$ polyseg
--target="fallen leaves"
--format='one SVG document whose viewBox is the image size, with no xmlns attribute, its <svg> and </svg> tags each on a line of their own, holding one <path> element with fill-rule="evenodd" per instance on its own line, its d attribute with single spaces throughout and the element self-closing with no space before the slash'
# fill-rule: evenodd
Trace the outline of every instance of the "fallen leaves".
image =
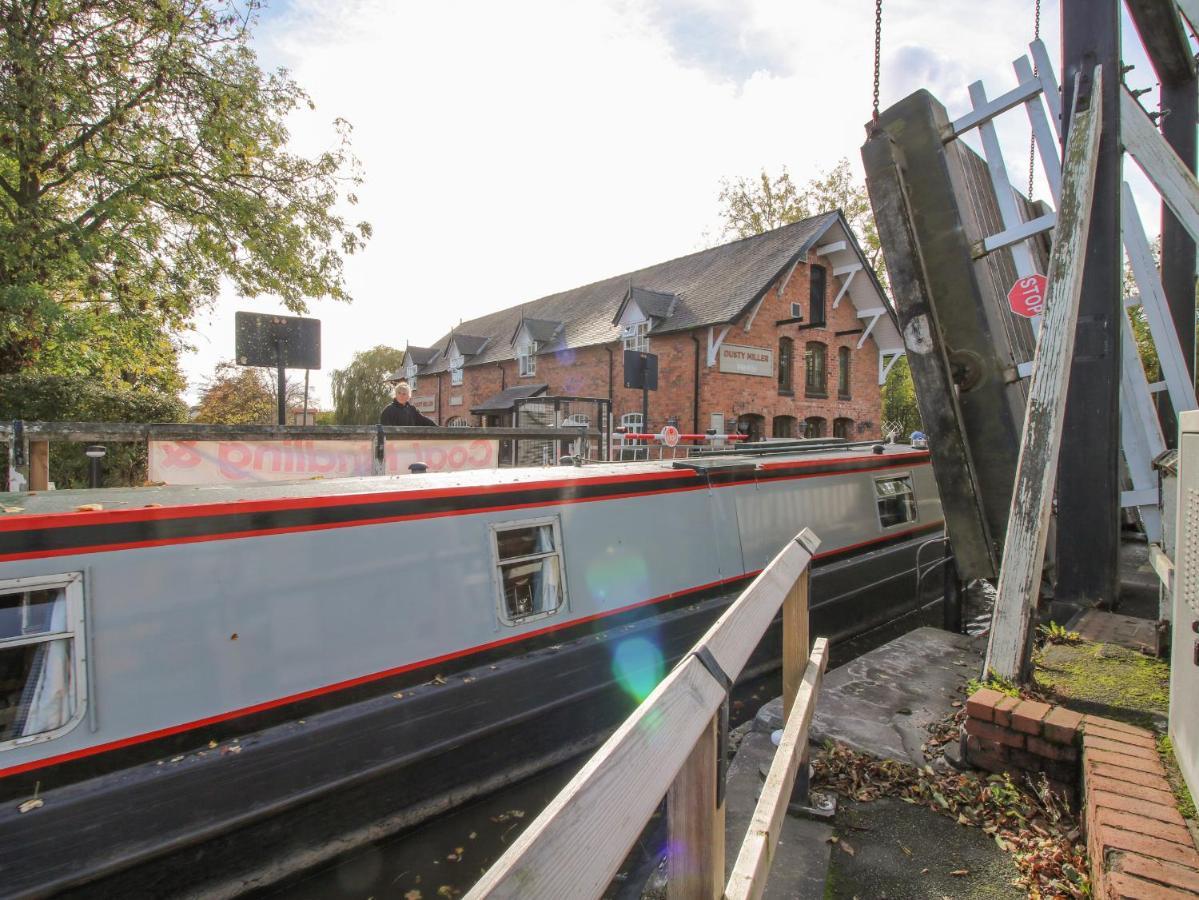
<svg viewBox="0 0 1199 900">
<path fill-rule="evenodd" d="M 820 785 L 863 803 L 890 796 L 949 816 L 963 826 L 977 827 L 993 838 L 1000 849 L 1011 853 L 1020 875 L 1020 884 L 1032 899 L 1063 898 L 1078 900 L 1091 894 L 1084 846 L 1079 843 L 1079 829 L 1061 800 L 1049 790 L 1045 781 L 1024 787 L 999 774 L 980 778 L 976 773 L 941 773 L 928 766 L 922 768 L 857 753 L 842 745 L 831 744 L 813 757 L 813 785 Z M 950 871 L 956 878 L 969 876 L 969 869 Z"/>
<path fill-rule="evenodd" d="M 12 506 L 0 506 L 0 511 L 7 514 L 13 514 L 22 512 L 24 509 L 24 507 Z"/>
<path fill-rule="evenodd" d="M 83 512 L 100 511 L 103 509 L 103 505 L 99 503 L 89 503 L 87 504 L 82 504 L 75 507 L 75 511 Z"/>
</svg>

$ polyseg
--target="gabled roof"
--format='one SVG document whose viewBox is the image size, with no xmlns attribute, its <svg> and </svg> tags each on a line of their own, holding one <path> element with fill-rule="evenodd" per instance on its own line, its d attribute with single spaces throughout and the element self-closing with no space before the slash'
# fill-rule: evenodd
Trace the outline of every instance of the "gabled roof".
<svg viewBox="0 0 1199 900">
<path fill-rule="evenodd" d="M 613 318 L 613 324 L 619 323 L 626 309 L 630 302 L 635 303 L 642 313 L 652 318 L 662 320 L 668 319 L 678 298 L 675 294 L 657 291 L 652 291 L 641 287 L 631 286 L 619 305 Z"/>
<path fill-rule="evenodd" d="M 529 318 L 523 318 L 518 324 L 509 341 L 514 346 L 522 328 L 527 330 L 531 339 L 539 344 L 549 344 L 562 327 L 563 322 Z"/>
<path fill-rule="evenodd" d="M 457 349 L 458 353 L 467 358 L 478 355 L 491 338 L 491 335 L 473 335 L 455 331 L 451 337 L 451 342 Z"/>
<path fill-rule="evenodd" d="M 409 345 L 405 351 L 405 362 L 407 363 L 409 359 L 418 366 L 426 365 L 431 362 L 438 352 L 437 348 L 425 348 Z"/>
<path fill-rule="evenodd" d="M 559 339 L 561 348 L 575 348 L 610 342 L 620 337 L 612 318 L 628 295 L 632 283 L 647 296 L 653 294 L 675 298 L 668 317 L 655 325 L 652 333 L 659 334 L 733 322 L 740 318 L 796 260 L 801 260 L 833 226 L 841 222 L 846 232 L 851 232 L 840 211 L 832 211 L 756 235 L 517 305 L 465 322 L 435 343 L 442 352 L 424 371 L 434 373 L 449 368 L 444 353 L 451 339 L 461 342 L 464 332 L 489 339 L 482 351 L 467 360 L 468 366 L 514 358 L 511 340 L 523 318 L 563 323 Z"/>
</svg>

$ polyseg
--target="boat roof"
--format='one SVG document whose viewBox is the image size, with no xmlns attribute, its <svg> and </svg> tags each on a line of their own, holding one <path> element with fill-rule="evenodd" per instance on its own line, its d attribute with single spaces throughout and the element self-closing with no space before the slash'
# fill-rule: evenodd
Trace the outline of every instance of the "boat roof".
<svg viewBox="0 0 1199 900">
<path fill-rule="evenodd" d="M 755 452 L 635 462 L 589 463 L 579 466 L 483 469 L 453 472 L 356 477 L 331 479 L 316 477 L 302 480 L 178 486 L 158 485 L 129 488 L 76 489 L 18 493 L 0 493 L 0 522 L 22 517 L 63 513 L 187 507 L 244 502 L 414 492 L 503 485 L 529 485 L 539 483 L 621 478 L 680 469 L 777 468 L 791 463 L 872 458 L 879 454 L 869 446 L 843 446 L 789 450 L 784 444 L 772 449 L 767 441 Z M 927 456 L 927 451 L 914 451 L 906 445 L 879 445 L 885 455 Z"/>
</svg>

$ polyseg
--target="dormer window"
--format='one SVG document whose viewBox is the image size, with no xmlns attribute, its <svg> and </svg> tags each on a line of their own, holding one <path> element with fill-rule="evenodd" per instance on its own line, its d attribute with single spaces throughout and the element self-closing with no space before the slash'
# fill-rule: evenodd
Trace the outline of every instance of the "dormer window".
<svg viewBox="0 0 1199 900">
<path fill-rule="evenodd" d="M 451 386 L 461 386 L 463 383 L 463 370 L 465 359 L 460 353 L 449 358 L 448 362 L 450 374 Z"/>
<path fill-rule="evenodd" d="M 405 368 L 405 377 L 409 384 L 412 391 L 415 392 L 417 387 L 418 367 L 414 362 L 410 362 Z"/>
<path fill-rule="evenodd" d="M 623 349 L 644 352 L 649 352 L 649 339 L 648 334 L 650 326 L 650 322 L 646 320 L 623 325 L 621 330 Z"/>
<path fill-rule="evenodd" d="M 536 342 L 530 342 L 517 347 L 516 356 L 519 374 L 522 377 L 532 376 L 536 374 L 536 354 L 537 346 Z"/>
</svg>

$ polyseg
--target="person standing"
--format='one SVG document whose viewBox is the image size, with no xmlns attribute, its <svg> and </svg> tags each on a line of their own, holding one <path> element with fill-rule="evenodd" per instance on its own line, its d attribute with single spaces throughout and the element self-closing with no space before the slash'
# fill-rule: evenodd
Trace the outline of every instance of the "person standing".
<svg viewBox="0 0 1199 900">
<path fill-rule="evenodd" d="M 400 381 L 395 385 L 394 400 L 381 413 L 379 423 L 386 426 L 429 426 L 436 427 L 436 423 L 419 412 L 410 402 L 411 390 L 407 381 Z"/>
</svg>

